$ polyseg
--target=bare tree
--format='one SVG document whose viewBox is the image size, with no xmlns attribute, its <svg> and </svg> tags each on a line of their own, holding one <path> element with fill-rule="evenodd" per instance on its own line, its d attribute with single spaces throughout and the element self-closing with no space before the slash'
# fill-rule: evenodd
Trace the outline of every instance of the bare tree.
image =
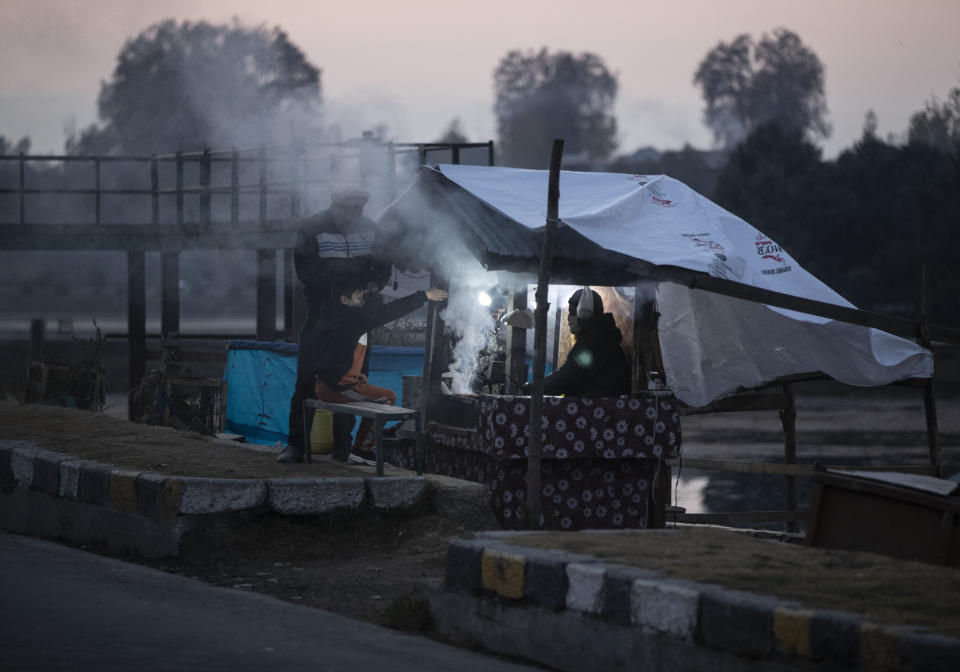
<svg viewBox="0 0 960 672">
<path fill-rule="evenodd" d="M 764 34 L 757 43 L 747 34 L 738 35 L 731 43 L 720 42 L 702 60 L 694 76 L 694 81 L 701 89 L 706 106 L 704 119 L 719 144 L 730 147 L 740 141 L 754 129 L 770 122 L 776 122 L 788 131 L 798 130 L 813 137 L 828 137 L 832 129 L 826 119 L 827 111 L 824 89 L 824 68 L 819 58 L 790 30 L 778 28 L 770 35 Z"/>
<path fill-rule="evenodd" d="M 496 96 L 495 111 L 503 163 L 518 167 L 547 168 L 553 138 L 564 138 L 566 150 L 565 157 L 587 164 L 604 162 L 615 148 L 617 126 L 612 110 L 618 87 L 616 76 L 609 71 L 600 56 L 587 52 L 578 55 L 563 51 L 549 53 L 545 48 L 537 52 L 510 51 L 499 63 L 494 73 L 494 81 Z"/>
<path fill-rule="evenodd" d="M 236 22 L 219 26 L 202 21 L 194 23 L 166 20 L 151 26 L 124 44 L 110 79 L 102 83 L 98 101 L 98 112 L 102 125 L 91 127 L 68 140 L 68 150 L 78 153 L 167 152 L 256 143 L 268 140 L 273 126 L 282 118 L 283 132 L 289 133 L 290 120 L 297 114 L 310 114 L 320 101 L 320 73 L 279 28 L 248 28 Z"/>
<path fill-rule="evenodd" d="M 908 141 L 912 144 L 916 143 L 923 144 L 947 151 L 952 151 L 960 147 L 960 87 L 954 87 L 949 93 L 946 101 L 942 103 L 935 97 L 927 102 L 924 109 L 915 113 L 911 116 L 908 133 Z"/>
</svg>

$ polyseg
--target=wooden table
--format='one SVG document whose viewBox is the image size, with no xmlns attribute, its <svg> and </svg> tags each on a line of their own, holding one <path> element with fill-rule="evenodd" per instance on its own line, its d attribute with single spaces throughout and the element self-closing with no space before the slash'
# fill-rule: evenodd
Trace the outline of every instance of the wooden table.
<svg viewBox="0 0 960 672">
<path fill-rule="evenodd" d="M 385 423 L 389 421 L 400 421 L 412 419 L 415 421 L 416 451 L 416 475 L 422 475 L 423 467 L 423 442 L 420 413 L 416 410 L 372 402 L 361 402 L 341 403 L 325 402 L 315 399 L 305 399 L 304 404 L 304 435 L 307 439 L 304 454 L 306 463 L 312 461 L 309 439 L 312 416 L 309 409 L 336 412 L 374 419 L 376 450 L 376 475 L 381 478 L 384 474 L 383 465 L 383 440 L 382 433 Z"/>
</svg>

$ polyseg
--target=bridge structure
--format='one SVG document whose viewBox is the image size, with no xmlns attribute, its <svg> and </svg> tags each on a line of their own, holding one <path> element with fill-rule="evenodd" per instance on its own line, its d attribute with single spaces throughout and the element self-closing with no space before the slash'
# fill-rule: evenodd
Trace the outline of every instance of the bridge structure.
<svg viewBox="0 0 960 672">
<path fill-rule="evenodd" d="M 263 146 L 143 156 L 0 155 L 0 251 L 109 251 L 126 253 L 127 333 L 129 348 L 129 390 L 137 387 L 147 367 L 147 309 L 146 254 L 160 254 L 161 338 L 166 338 L 180 333 L 180 255 L 186 251 L 246 250 L 256 252 L 256 338 L 295 340 L 303 309 L 293 272 L 292 245 L 300 218 L 329 206 L 331 192 L 347 183 L 363 186 L 372 194 L 367 211 L 373 214 L 393 200 L 414 176 L 419 165 L 438 163 L 494 165 L 494 143 L 406 143 L 382 141 L 366 131 L 361 138 L 337 143 L 306 143 L 288 146 Z M 276 301 L 279 284 L 283 289 L 282 307 Z M 282 315 L 283 328 L 277 330 L 277 318 Z"/>
</svg>

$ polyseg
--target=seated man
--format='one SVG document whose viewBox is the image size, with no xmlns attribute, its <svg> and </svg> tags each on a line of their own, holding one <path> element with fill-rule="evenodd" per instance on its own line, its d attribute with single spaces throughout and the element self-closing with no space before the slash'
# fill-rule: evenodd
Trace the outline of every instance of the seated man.
<svg viewBox="0 0 960 672">
<path fill-rule="evenodd" d="M 622 333 L 616 325 L 612 313 L 603 313 L 603 302 L 599 294 L 591 289 L 585 298 L 583 288 L 574 293 L 569 300 L 568 324 L 576 342 L 566 357 L 564 364 L 544 379 L 544 395 L 589 395 L 616 396 L 630 393 L 629 371 L 626 357 L 621 347 Z M 529 395 L 530 382 L 522 389 Z"/>
<path fill-rule="evenodd" d="M 393 405 L 397 398 L 391 390 L 370 385 L 361 370 L 366 348 L 366 333 L 374 328 L 395 320 L 417 309 L 425 300 L 442 301 L 448 297 L 447 291 L 434 288 L 418 291 L 406 297 L 382 305 L 367 305 L 363 288 L 348 287 L 341 290 L 336 290 L 318 314 L 318 325 L 315 336 L 316 356 L 314 371 L 316 397 L 324 402 L 347 403 L 358 401 L 373 401 Z M 301 452 L 289 446 L 277 460 L 295 462 L 303 461 Z M 360 446 L 372 423 L 372 419 L 364 418 L 359 427 L 355 443 Z M 347 459 L 348 446 L 334 446 L 334 458 Z"/>
</svg>

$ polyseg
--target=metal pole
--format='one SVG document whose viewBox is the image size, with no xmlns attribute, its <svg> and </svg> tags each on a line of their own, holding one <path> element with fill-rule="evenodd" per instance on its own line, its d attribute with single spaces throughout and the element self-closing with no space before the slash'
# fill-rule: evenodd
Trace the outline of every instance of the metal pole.
<svg viewBox="0 0 960 672">
<path fill-rule="evenodd" d="M 795 464 L 797 451 L 796 432 L 796 411 L 795 400 L 791 384 L 787 383 L 783 387 L 786 398 L 785 407 L 779 412 L 784 434 L 784 464 Z M 785 476 L 785 506 L 788 511 L 797 511 L 797 501 L 796 476 Z M 790 521 L 786 524 L 788 532 L 794 533 L 799 531 L 796 521 Z"/>
<path fill-rule="evenodd" d="M 488 142 L 488 166 L 495 166 L 494 157 L 494 144 L 492 140 Z"/>
<path fill-rule="evenodd" d="M 457 145 L 452 148 L 452 162 L 455 166 L 460 164 L 460 149 Z"/>
<path fill-rule="evenodd" d="M 526 507 L 527 526 L 531 528 L 541 528 L 542 510 L 541 464 L 542 436 L 543 394 L 546 347 L 546 325 L 548 306 L 548 290 L 550 269 L 552 258 L 552 237 L 558 221 L 559 177 L 564 141 L 554 138 L 549 172 L 547 214 L 536 294 L 534 353 L 534 362 L 531 398 L 527 470 Z"/>
</svg>

